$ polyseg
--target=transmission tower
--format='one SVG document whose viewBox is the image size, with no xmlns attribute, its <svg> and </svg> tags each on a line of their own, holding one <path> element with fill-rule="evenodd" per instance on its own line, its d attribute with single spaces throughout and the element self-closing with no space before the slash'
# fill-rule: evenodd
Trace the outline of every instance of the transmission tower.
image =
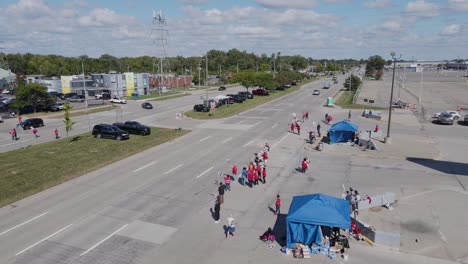
<svg viewBox="0 0 468 264">
<path fill-rule="evenodd" d="M 153 19 L 152 23 L 151 36 L 156 49 L 156 55 L 160 57 L 159 66 L 159 72 L 160 76 L 159 85 L 159 91 L 161 94 L 161 90 L 164 83 L 164 79 L 163 77 L 165 68 L 170 69 L 170 66 L 167 59 L 167 55 L 166 48 L 168 44 L 167 40 L 169 33 L 167 26 L 167 22 L 163 15 L 161 10 L 157 12 L 153 9 Z"/>
</svg>

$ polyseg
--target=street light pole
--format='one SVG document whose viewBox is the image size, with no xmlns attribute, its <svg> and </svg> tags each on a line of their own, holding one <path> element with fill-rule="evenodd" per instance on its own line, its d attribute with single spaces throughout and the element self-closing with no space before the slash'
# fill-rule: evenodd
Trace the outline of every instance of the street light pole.
<svg viewBox="0 0 468 264">
<path fill-rule="evenodd" d="M 391 93 L 389 103 L 389 113 L 387 131 L 387 135 L 385 138 L 384 142 L 387 144 L 391 144 L 390 132 L 391 124 L 392 105 L 393 99 L 394 83 L 395 71 L 397 58 L 395 56 L 395 52 L 392 51 L 391 54 L 393 61 L 394 65 L 393 66 L 393 71 L 392 80 Z M 401 57 L 401 53 L 400 56 L 398 59 L 402 58 Z"/>
</svg>

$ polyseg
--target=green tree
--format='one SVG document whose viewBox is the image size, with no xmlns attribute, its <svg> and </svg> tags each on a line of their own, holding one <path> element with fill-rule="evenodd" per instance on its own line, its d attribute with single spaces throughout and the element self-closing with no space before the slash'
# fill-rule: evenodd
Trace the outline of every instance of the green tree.
<svg viewBox="0 0 468 264">
<path fill-rule="evenodd" d="M 366 67 L 366 76 L 371 77 L 375 77 L 373 78 L 379 79 L 382 77 L 377 74 L 379 71 L 383 71 L 384 66 L 386 62 L 385 61 L 382 57 L 378 55 L 374 55 L 374 56 L 369 57 Z"/>
<path fill-rule="evenodd" d="M 255 74 L 256 85 L 261 86 L 259 87 L 264 87 L 267 89 L 273 89 L 275 86 L 273 79 L 273 75 L 270 73 L 262 72 L 260 72 Z"/>
<path fill-rule="evenodd" d="M 261 64 L 260 65 L 260 71 L 264 72 L 272 70 L 271 69 L 271 68 L 269 64 L 263 63 Z"/>
<path fill-rule="evenodd" d="M 70 110 L 74 109 L 73 108 L 69 103 L 70 102 L 66 102 L 64 105 L 64 119 L 63 121 L 65 125 L 65 127 L 67 138 L 69 135 L 69 131 L 71 131 L 73 126 L 76 122 L 71 121 L 70 116 Z"/>
<path fill-rule="evenodd" d="M 361 84 L 362 83 L 360 78 L 358 76 L 352 75 L 351 76 L 351 82 L 349 77 L 348 77 L 345 82 L 344 85 L 345 88 L 350 89 L 350 83 L 351 85 L 351 90 L 355 91 Z"/>
<path fill-rule="evenodd" d="M 247 92 L 249 88 L 255 86 L 256 84 L 256 77 L 254 72 L 249 71 L 247 72 L 240 72 L 234 75 L 233 81 L 239 83 L 244 86 L 247 90 Z"/>
<path fill-rule="evenodd" d="M 40 109 L 46 109 L 50 107 L 54 102 L 54 101 L 47 92 L 47 87 L 43 85 L 36 83 L 30 83 L 26 85 L 19 84 L 16 90 L 16 100 L 13 104 L 13 107 L 19 109 L 29 105 L 33 106 L 35 112 Z"/>
</svg>

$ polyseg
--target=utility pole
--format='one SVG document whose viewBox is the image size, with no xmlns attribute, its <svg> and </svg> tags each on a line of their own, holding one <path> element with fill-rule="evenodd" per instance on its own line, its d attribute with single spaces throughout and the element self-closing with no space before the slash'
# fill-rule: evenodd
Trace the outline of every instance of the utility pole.
<svg viewBox="0 0 468 264">
<path fill-rule="evenodd" d="M 392 51 L 391 54 L 393 61 L 394 65 L 393 66 L 393 71 L 392 80 L 391 93 L 389 103 L 389 113 L 387 129 L 387 135 L 385 138 L 384 142 L 387 144 L 391 144 L 390 132 L 391 124 L 392 105 L 393 100 L 394 82 L 395 75 L 396 61 L 401 58 L 401 57 L 401 53 L 399 58 L 397 58 L 395 56 L 395 52 Z"/>
<path fill-rule="evenodd" d="M 208 56 L 207 58 L 208 54 L 207 53 L 206 58 L 206 75 L 205 82 L 205 86 L 208 86 L 209 88 L 208 77 Z"/>
<path fill-rule="evenodd" d="M 87 95 L 86 86 L 85 77 L 84 64 L 84 60 L 83 58 L 82 64 L 83 80 L 84 96 L 85 104 L 85 108 L 88 108 Z"/>
<path fill-rule="evenodd" d="M 421 96 L 422 96 L 423 80 L 423 75 L 424 67 L 421 67 L 421 79 L 420 83 L 419 96 L 418 101 L 421 102 L 422 100 Z"/>
<path fill-rule="evenodd" d="M 198 82 L 198 88 L 200 91 L 201 76 L 201 63 L 199 63 L 198 66 L 199 77 Z"/>
</svg>

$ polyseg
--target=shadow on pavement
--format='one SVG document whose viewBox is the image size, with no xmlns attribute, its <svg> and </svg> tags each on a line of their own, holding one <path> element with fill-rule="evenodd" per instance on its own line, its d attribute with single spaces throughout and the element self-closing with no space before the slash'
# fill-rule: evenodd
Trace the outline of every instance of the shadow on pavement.
<svg viewBox="0 0 468 264">
<path fill-rule="evenodd" d="M 407 160 L 418 164 L 444 173 L 451 174 L 455 174 L 459 175 L 468 176 L 468 163 L 453 162 L 449 161 L 444 161 L 431 159 L 408 157 Z"/>
<path fill-rule="evenodd" d="M 284 247 L 286 244 L 286 234 L 287 236 L 286 229 L 286 220 L 287 214 L 280 214 L 277 216 L 277 219 L 273 228 L 273 231 L 275 235 L 277 243 L 282 247 Z"/>
</svg>

